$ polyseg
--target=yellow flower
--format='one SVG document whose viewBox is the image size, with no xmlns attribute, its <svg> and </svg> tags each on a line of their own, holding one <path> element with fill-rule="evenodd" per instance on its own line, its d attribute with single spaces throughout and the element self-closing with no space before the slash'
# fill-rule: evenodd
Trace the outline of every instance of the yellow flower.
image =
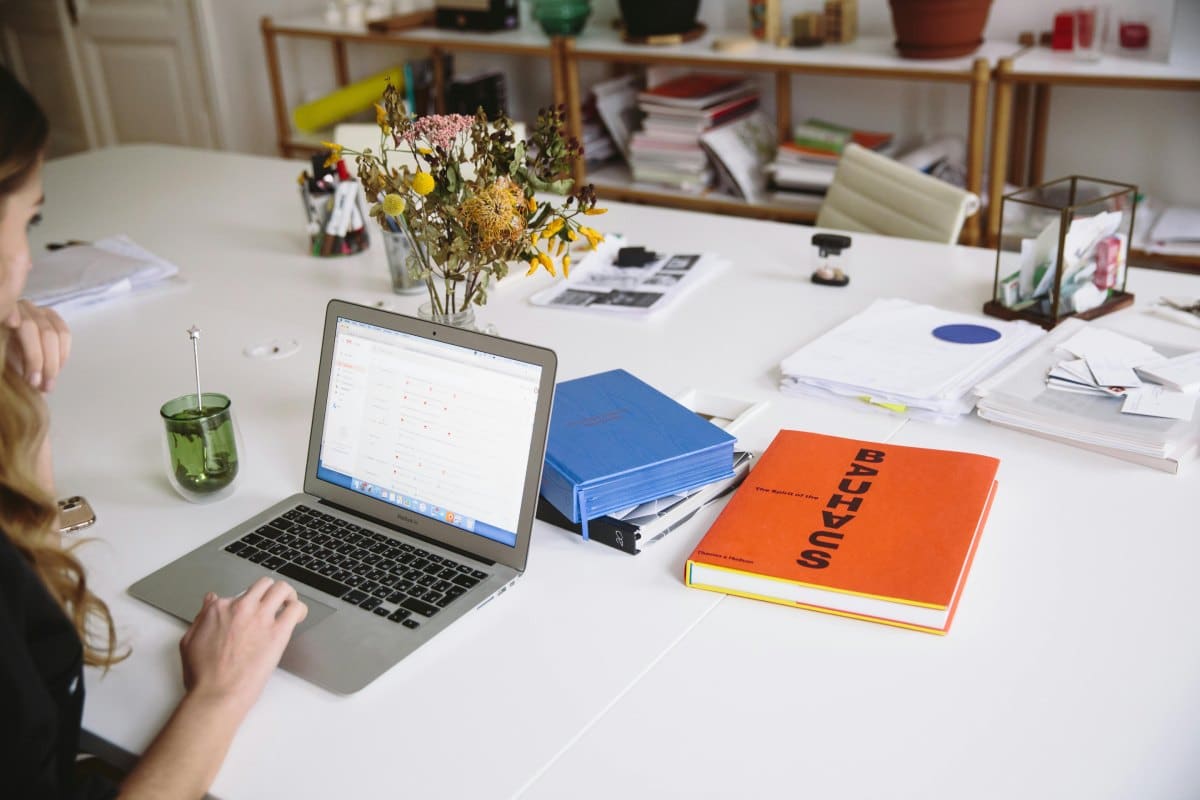
<svg viewBox="0 0 1200 800">
<path fill-rule="evenodd" d="M 538 252 L 537 257 L 542 266 L 553 276 L 557 276 L 553 262 L 545 252 Z"/>
<path fill-rule="evenodd" d="M 339 144 L 323 141 L 322 146 L 329 150 L 329 154 L 324 163 L 324 167 L 334 167 L 341 159 L 344 146 Z"/>
<path fill-rule="evenodd" d="M 526 220 L 518 211 L 518 205 L 524 202 L 523 195 L 519 199 L 508 183 L 498 181 L 468 198 L 460 206 L 459 215 L 470 232 L 476 244 L 485 251 L 498 247 L 506 247 L 517 242 L 525 230 Z"/>
<path fill-rule="evenodd" d="M 431 148 L 424 146 L 416 148 L 418 153 L 423 156 L 428 156 L 433 152 Z"/>
<path fill-rule="evenodd" d="M 403 197 L 395 193 L 389 193 L 383 198 L 382 205 L 384 213 L 392 217 L 398 217 L 403 213 L 406 207 L 406 203 Z"/>
<path fill-rule="evenodd" d="M 606 213 L 608 209 L 606 208 L 592 208 L 585 211 L 585 215 L 600 215 Z"/>
<path fill-rule="evenodd" d="M 378 103 L 374 104 L 377 125 L 386 133 L 390 132 L 390 126 L 387 125 L 387 118 L 386 111 L 382 105 Z"/>
<path fill-rule="evenodd" d="M 533 258 L 528 261 L 529 267 L 528 271 L 526 273 L 526 277 L 533 275 L 537 270 L 539 266 L 539 262 L 537 258 Z"/>
<path fill-rule="evenodd" d="M 569 241 L 574 242 L 578 238 L 576 232 L 572 230 L 568 230 L 567 237 Z"/>
<path fill-rule="evenodd" d="M 532 246 L 536 248 L 538 244 L 538 242 L 540 235 L 537 231 L 530 235 L 530 242 Z"/>
<path fill-rule="evenodd" d="M 529 197 L 528 200 L 528 209 L 531 215 L 536 212 L 537 208 L 537 203 L 534 197 Z"/>
<path fill-rule="evenodd" d="M 422 171 L 416 173 L 413 178 L 411 184 L 414 191 L 419 195 L 423 196 L 427 195 L 433 191 L 436 185 L 432 175 L 427 172 Z"/>
<path fill-rule="evenodd" d="M 569 255 L 564 255 L 561 262 L 563 270 L 564 277 L 569 277 L 569 269 L 571 260 Z"/>
<path fill-rule="evenodd" d="M 604 238 L 602 234 L 592 228 L 585 226 L 580 226 L 580 233 L 588 239 L 590 249 L 595 249 Z"/>
<path fill-rule="evenodd" d="M 546 239 L 550 239 L 561 230 L 564 224 L 564 220 L 560 217 L 553 220 L 542 232 L 542 237 Z"/>
</svg>

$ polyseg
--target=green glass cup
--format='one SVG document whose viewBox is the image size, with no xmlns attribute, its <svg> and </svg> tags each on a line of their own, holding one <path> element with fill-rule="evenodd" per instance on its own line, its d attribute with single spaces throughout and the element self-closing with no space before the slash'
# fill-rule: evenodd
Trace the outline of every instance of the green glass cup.
<svg viewBox="0 0 1200 800">
<path fill-rule="evenodd" d="M 232 416 L 230 398 L 220 393 L 203 393 L 199 407 L 196 394 L 182 396 L 164 404 L 160 411 L 166 431 L 165 453 L 168 478 L 178 493 L 186 499 L 195 502 L 210 502 L 230 494 L 239 469 L 238 432 Z"/>
</svg>

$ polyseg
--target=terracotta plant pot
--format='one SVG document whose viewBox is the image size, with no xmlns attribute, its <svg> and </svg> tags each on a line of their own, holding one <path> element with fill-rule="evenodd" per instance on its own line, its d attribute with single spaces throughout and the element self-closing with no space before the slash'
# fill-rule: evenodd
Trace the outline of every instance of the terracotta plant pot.
<svg viewBox="0 0 1200 800">
<path fill-rule="evenodd" d="M 627 35 L 634 37 L 640 37 L 687 33 L 695 27 L 700 0 L 620 0 L 619 4 Z"/>
<path fill-rule="evenodd" d="M 991 0 L 889 0 L 896 39 L 896 46 L 902 56 L 907 58 L 928 59 L 960 57 L 974 52 L 983 42 L 983 32 L 990 9 Z"/>
</svg>

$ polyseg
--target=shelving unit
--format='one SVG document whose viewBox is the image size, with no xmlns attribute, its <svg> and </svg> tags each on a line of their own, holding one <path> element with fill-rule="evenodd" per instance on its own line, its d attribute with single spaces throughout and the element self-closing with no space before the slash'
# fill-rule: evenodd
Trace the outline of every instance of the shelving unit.
<svg viewBox="0 0 1200 800">
<path fill-rule="evenodd" d="M 599 61 L 617 64 L 666 65 L 772 74 L 775 82 L 776 121 L 780 142 L 790 137 L 792 121 L 791 97 L 792 75 L 817 75 L 873 79 L 923 81 L 959 84 L 968 87 L 968 116 L 966 122 L 967 162 L 967 190 L 982 194 L 988 89 L 993 61 L 1013 55 L 1020 47 L 1015 43 L 987 42 L 970 57 L 932 61 L 905 60 L 896 54 L 890 37 L 862 37 L 846 45 L 828 45 L 811 49 L 782 48 L 761 44 L 737 53 L 719 52 L 712 48 L 712 33 L 686 44 L 655 46 L 626 44 L 615 31 L 588 29 L 579 37 L 561 41 L 563 80 L 573 131 L 582 129 L 577 112 L 581 101 L 577 63 L 584 61 Z M 608 179 L 611 170 L 590 177 L 580 163 L 575 178 L 594 182 L 599 195 L 612 199 L 656 203 L 680 208 L 736 214 L 742 216 L 812 222 L 815 212 L 778 205 L 753 204 L 724 196 L 694 195 Z M 983 223 L 978 215 L 968 220 L 962 240 L 967 244 L 979 241 Z"/>
<path fill-rule="evenodd" d="M 524 56 L 545 59 L 552 74 L 553 102 L 567 104 L 569 132 L 581 138 L 580 106 L 583 98 L 578 67 L 585 60 L 627 66 L 666 65 L 772 75 L 779 141 L 789 138 L 792 125 L 792 76 L 811 75 L 880 80 L 900 80 L 956 84 L 968 90 L 968 113 L 965 122 L 967 190 L 982 195 L 989 90 L 994 62 L 1013 57 L 1022 47 L 1012 42 L 987 42 L 970 57 L 925 61 L 900 58 L 888 37 L 860 37 L 852 43 L 808 49 L 782 48 L 762 44 L 734 53 L 713 50 L 713 33 L 680 45 L 636 45 L 625 43 L 617 32 L 594 26 L 578 37 L 548 37 L 535 27 L 495 33 L 472 33 L 423 28 L 378 34 L 364 28 L 330 27 L 322 19 L 310 18 L 279 24 L 264 16 L 261 25 L 268 66 L 280 153 L 287 158 L 320 150 L 319 141 L 292 129 L 279 61 L 278 42 L 279 37 L 329 41 L 338 85 L 350 83 L 346 48 L 352 43 L 421 48 L 433 55 L 439 66 L 441 53 L 470 52 Z M 577 182 L 593 182 L 600 197 L 748 217 L 812 223 L 817 211 L 781 203 L 753 203 L 714 192 L 694 194 L 633 182 L 628 168 L 606 164 L 589 174 L 582 160 L 574 167 Z M 982 240 L 985 228 L 980 214 L 966 223 L 961 241 L 972 245 Z M 436 71 L 435 88 L 440 98 L 446 77 Z"/>
<path fill-rule="evenodd" d="M 1172 55 L 1172 62 L 1164 63 L 1109 54 L 1094 62 L 1080 61 L 1069 52 L 1054 51 L 1044 47 L 1030 47 L 1010 58 L 1000 58 L 994 75 L 995 89 L 992 122 L 992 147 L 989 171 L 989 197 L 985 240 L 991 244 L 997 241 L 1001 225 L 1001 200 L 1005 178 L 1019 185 L 1036 185 L 1044 180 L 1045 147 L 1048 139 L 1051 90 L 1053 86 L 1073 86 L 1107 88 L 1200 91 L 1200 53 L 1187 51 Z M 1131 261 L 1144 265 L 1200 271 L 1200 257 L 1167 256 L 1134 249 L 1130 255 Z"/>
<path fill-rule="evenodd" d="M 350 83 L 347 46 L 352 43 L 364 43 L 373 45 L 418 48 L 428 52 L 435 62 L 434 85 L 440 113 L 446 78 L 442 71 L 441 55 L 445 53 L 466 52 L 523 56 L 545 59 L 551 71 L 554 103 L 564 102 L 566 95 L 560 79 L 561 74 L 556 57 L 559 45 L 534 28 L 492 32 L 460 32 L 427 27 L 383 33 L 371 31 L 363 27 L 332 27 L 320 18 L 305 18 L 277 24 L 269 17 L 262 17 L 261 28 L 269 75 L 279 151 L 284 158 L 310 154 L 321 150 L 320 142 L 311 136 L 295 130 L 292 126 L 279 62 L 278 41 L 279 37 L 325 41 L 329 42 L 337 84 L 342 87 Z"/>
</svg>

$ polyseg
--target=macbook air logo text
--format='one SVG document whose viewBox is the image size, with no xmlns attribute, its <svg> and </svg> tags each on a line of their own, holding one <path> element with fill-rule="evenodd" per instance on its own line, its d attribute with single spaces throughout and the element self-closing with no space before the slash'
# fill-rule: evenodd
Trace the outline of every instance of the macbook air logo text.
<svg viewBox="0 0 1200 800">
<path fill-rule="evenodd" d="M 410 524 L 413 524 L 417 522 L 417 518 L 401 513 L 396 515 L 397 519 Z"/>
</svg>

